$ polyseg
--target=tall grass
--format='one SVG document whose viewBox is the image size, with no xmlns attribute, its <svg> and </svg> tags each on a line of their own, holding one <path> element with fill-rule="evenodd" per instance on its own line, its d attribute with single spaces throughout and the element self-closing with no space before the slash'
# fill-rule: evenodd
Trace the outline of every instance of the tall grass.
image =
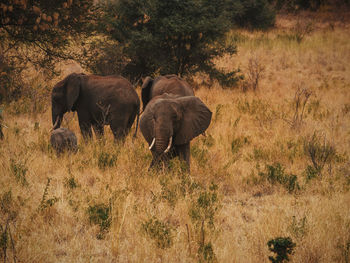
<svg viewBox="0 0 350 263">
<path fill-rule="evenodd" d="M 250 57 L 256 54 L 265 69 L 257 90 L 244 92 L 239 89 L 222 89 L 214 84 L 210 87 L 201 87 L 195 92 L 213 112 L 213 119 L 206 136 L 200 136 L 191 142 L 191 174 L 184 173 L 178 160 L 172 161 L 172 170 L 168 172 L 147 171 L 152 157 L 140 132 L 134 141 L 131 133 L 122 144 L 115 144 L 107 126 L 105 139 L 82 143 L 76 115 L 69 114 L 62 124 L 76 132 L 80 143 L 77 154 L 56 156 L 49 144 L 50 110 L 37 107 L 39 114 L 25 114 L 11 110 L 15 104 L 4 110 L 5 138 L 0 144 L 0 230 L 10 229 L 12 237 L 1 243 L 0 257 L 7 251 L 7 261 L 37 262 L 268 262 L 271 255 L 266 242 L 279 237 L 290 237 L 296 246 L 290 262 L 349 262 L 350 226 L 349 114 L 350 96 L 350 34 L 347 28 L 336 28 L 332 30 L 316 29 L 300 42 L 280 36 L 293 33 L 279 29 L 266 33 L 241 31 L 237 55 L 218 61 L 218 65 L 234 69 L 238 67 L 247 70 Z M 315 132 L 323 134 L 333 147 L 332 158 L 327 160 L 322 169 L 322 176 L 310 176 L 308 168 L 312 164 L 304 146 Z M 295 130 L 285 119 L 292 119 L 295 113 L 294 96 L 300 84 L 312 92 L 305 107 L 302 126 Z M 268 167 L 276 168 L 280 173 L 271 173 Z M 293 185 L 287 184 L 290 177 Z"/>
</svg>

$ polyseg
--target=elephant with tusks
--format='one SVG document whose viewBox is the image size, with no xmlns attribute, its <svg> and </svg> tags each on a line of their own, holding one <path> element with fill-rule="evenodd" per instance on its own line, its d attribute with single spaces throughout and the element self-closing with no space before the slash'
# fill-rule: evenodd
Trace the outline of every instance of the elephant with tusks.
<svg viewBox="0 0 350 263">
<path fill-rule="evenodd" d="M 203 133 L 208 127 L 211 121 L 212 113 L 202 101 L 198 97 L 192 96 L 187 96 L 183 97 L 166 93 L 155 97 L 149 102 L 140 119 L 140 129 L 145 139 L 148 143 L 153 157 L 150 167 L 157 166 L 161 163 L 167 164 L 170 159 L 178 156 L 178 158 L 186 163 L 188 170 L 190 170 L 190 141 L 197 136 Z"/>
</svg>

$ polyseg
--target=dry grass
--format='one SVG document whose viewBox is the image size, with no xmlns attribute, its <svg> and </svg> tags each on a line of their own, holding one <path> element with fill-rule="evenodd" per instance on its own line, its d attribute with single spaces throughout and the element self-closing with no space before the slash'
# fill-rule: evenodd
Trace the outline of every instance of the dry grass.
<svg viewBox="0 0 350 263">
<path fill-rule="evenodd" d="M 204 254 L 197 254 L 201 245 L 211 243 L 217 262 L 269 262 L 268 241 L 279 236 L 290 237 L 297 245 L 290 262 L 350 262 L 350 171 L 349 167 L 350 129 L 350 33 L 348 27 L 336 27 L 316 29 L 299 44 L 288 37 L 292 32 L 282 27 L 266 33 L 239 32 L 238 55 L 221 60 L 217 64 L 230 68 L 241 68 L 244 74 L 251 57 L 259 58 L 264 67 L 264 74 L 256 91 L 224 90 L 216 86 L 199 88 L 196 93 L 212 110 L 213 118 L 206 137 L 201 136 L 192 141 L 191 175 L 182 174 L 180 165 L 175 161 L 173 170 L 167 174 L 146 171 L 152 157 L 141 134 L 133 141 L 131 133 L 123 145 L 116 145 L 108 128 L 105 140 L 100 142 L 80 143 L 78 153 L 58 158 L 49 147 L 50 109 L 40 114 L 9 114 L 5 108 L 5 140 L 0 143 L 0 230 L 3 234 L 6 224 L 11 233 L 15 250 L 7 243 L 7 259 L 11 262 L 15 254 L 18 262 L 190 262 L 205 261 Z M 336 152 L 319 174 L 307 176 L 306 168 L 313 163 L 304 150 L 304 141 L 316 131 L 324 134 Z M 261 174 L 267 173 L 265 165 L 283 165 L 285 175 L 296 174 L 300 189 L 289 191 L 286 185 L 266 180 Z M 304 118 L 301 126 L 293 127 L 285 120 L 293 117 L 295 107 L 294 102 L 295 92 L 301 87 L 313 92 L 306 105 Z M 218 199 L 206 206 L 214 211 L 210 216 L 195 218 L 189 213 L 199 206 L 197 201 L 204 192 L 209 195 L 217 193 Z M 91 208 L 102 204 L 107 214 L 106 229 L 102 228 L 91 219 Z M 163 227 L 152 237 L 145 230 L 145 223 L 154 218 Z M 62 125 L 75 131 L 81 140 L 76 116 L 69 114 Z M 166 249 L 156 243 L 166 242 L 168 237 L 170 243 Z M 219 187 L 216 191 L 208 189 L 212 183 Z M 204 233 L 200 226 L 204 220 Z M 209 222 L 213 218 L 213 227 Z"/>
</svg>

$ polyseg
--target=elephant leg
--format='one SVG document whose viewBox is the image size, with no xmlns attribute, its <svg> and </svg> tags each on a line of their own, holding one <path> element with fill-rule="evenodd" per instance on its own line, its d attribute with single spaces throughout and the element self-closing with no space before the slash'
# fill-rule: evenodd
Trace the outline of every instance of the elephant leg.
<svg viewBox="0 0 350 263">
<path fill-rule="evenodd" d="M 93 124 L 92 126 L 94 131 L 97 138 L 100 139 L 104 134 L 104 126 L 102 125 L 97 124 Z"/>
<path fill-rule="evenodd" d="M 188 172 L 190 169 L 190 143 L 186 143 L 188 144 L 178 145 L 175 146 L 176 150 L 176 155 L 180 157 L 179 158 L 180 160 L 185 162 L 187 166 Z"/>
<path fill-rule="evenodd" d="M 127 118 L 123 117 L 118 117 L 120 118 L 114 119 L 112 120 L 110 126 L 111 129 L 114 136 L 115 141 L 124 139 L 127 134 L 128 131 L 127 126 Z"/>
<path fill-rule="evenodd" d="M 92 138 L 91 123 L 86 113 L 85 114 L 80 112 L 78 112 L 78 116 L 79 124 L 82 135 L 85 140 L 87 139 L 91 139 Z"/>
</svg>

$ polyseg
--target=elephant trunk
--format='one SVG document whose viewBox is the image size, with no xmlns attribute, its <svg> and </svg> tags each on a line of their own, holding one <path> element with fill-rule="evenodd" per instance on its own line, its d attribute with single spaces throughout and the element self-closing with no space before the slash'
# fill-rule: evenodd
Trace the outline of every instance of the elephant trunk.
<svg viewBox="0 0 350 263">
<path fill-rule="evenodd" d="M 172 126 L 171 124 L 167 126 L 157 127 L 155 130 L 155 140 L 154 147 L 157 154 L 160 155 L 163 153 L 167 153 L 170 150 L 172 137 Z"/>
</svg>

